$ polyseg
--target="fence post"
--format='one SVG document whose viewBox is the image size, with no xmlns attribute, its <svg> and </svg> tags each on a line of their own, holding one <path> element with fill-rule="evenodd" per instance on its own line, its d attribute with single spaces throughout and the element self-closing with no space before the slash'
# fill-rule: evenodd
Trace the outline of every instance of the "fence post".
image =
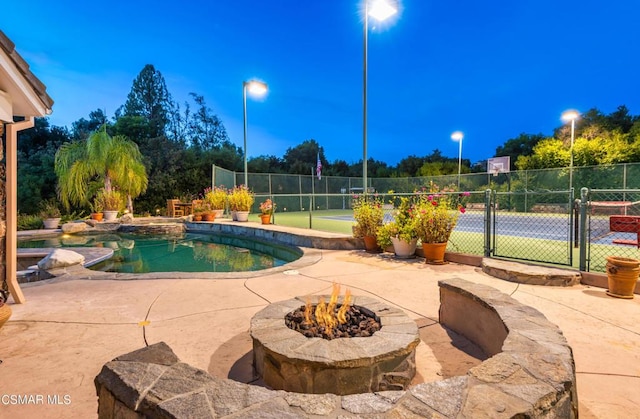
<svg viewBox="0 0 640 419">
<path fill-rule="evenodd" d="M 585 187 L 581 188 L 580 211 L 580 232 L 579 267 L 579 271 L 587 271 L 587 215 L 588 201 L 589 189 Z"/>
<path fill-rule="evenodd" d="M 484 241 L 484 257 L 491 257 L 491 212 L 492 214 L 491 197 L 492 192 L 489 188 L 485 192 L 485 211 L 484 218 L 485 216 Z"/>
</svg>

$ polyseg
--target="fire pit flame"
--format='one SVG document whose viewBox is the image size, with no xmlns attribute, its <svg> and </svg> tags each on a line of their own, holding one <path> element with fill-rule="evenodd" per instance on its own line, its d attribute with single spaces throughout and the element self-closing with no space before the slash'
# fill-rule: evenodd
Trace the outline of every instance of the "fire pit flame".
<svg viewBox="0 0 640 419">
<path fill-rule="evenodd" d="M 346 324 L 347 320 L 346 315 L 350 307 L 351 299 L 351 293 L 349 289 L 346 290 L 344 300 L 341 306 L 337 309 L 339 293 L 341 288 L 339 284 L 333 282 L 333 290 L 328 303 L 325 303 L 324 297 L 320 297 L 314 311 L 309 297 L 307 299 L 304 311 L 304 324 L 310 325 L 314 324 L 323 327 L 330 336 L 332 331 L 338 325 Z"/>
</svg>

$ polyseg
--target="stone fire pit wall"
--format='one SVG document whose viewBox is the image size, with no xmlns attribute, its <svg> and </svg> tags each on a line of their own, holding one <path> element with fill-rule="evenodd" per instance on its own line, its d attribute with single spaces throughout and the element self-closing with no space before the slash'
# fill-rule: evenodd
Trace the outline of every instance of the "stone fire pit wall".
<svg viewBox="0 0 640 419">
<path fill-rule="evenodd" d="M 287 327 L 284 320 L 285 315 L 305 305 L 305 297 L 300 297 L 271 304 L 252 317 L 250 330 L 253 341 L 253 358 L 256 371 L 271 388 L 302 393 L 332 393 L 341 395 L 390 390 L 406 390 L 415 375 L 415 349 L 420 341 L 416 323 L 401 310 L 381 301 L 365 296 L 353 296 L 353 304 L 373 311 L 380 319 L 381 329 L 369 337 L 340 338 L 329 340 L 317 337 L 309 338 Z M 310 302 L 313 306 L 318 303 L 319 296 L 313 296 Z M 325 301 L 329 301 L 330 296 L 323 296 Z M 342 305 L 342 296 L 337 302 Z"/>
<path fill-rule="evenodd" d="M 416 417 L 471 418 L 481 417 L 504 418 L 565 418 L 574 419 L 578 417 L 574 363 L 571 350 L 560 330 L 539 312 L 492 288 L 458 279 L 439 281 L 441 294 L 440 319 L 449 327 L 473 340 L 475 327 L 488 326 L 498 341 L 505 336 L 498 353 L 469 371 L 466 375 L 418 385 L 404 391 L 387 391 L 340 396 L 332 394 L 304 394 L 268 389 L 210 376 L 206 372 L 181 362 L 166 344 L 161 342 L 119 357 L 105 364 L 95 380 L 98 398 L 99 418 L 183 418 L 187 417 L 210 418 L 232 417 L 237 418 L 303 418 L 307 417 L 382 418 Z M 498 346 L 495 342 L 475 342 L 490 352 Z"/>
</svg>

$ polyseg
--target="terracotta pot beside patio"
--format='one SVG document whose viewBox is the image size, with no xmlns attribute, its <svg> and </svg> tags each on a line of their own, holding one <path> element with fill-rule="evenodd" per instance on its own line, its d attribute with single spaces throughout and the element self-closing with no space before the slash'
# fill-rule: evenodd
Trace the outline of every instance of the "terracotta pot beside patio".
<svg viewBox="0 0 640 419">
<path fill-rule="evenodd" d="M 606 268 L 608 280 L 608 286 L 607 295 L 618 298 L 633 299 L 635 287 L 640 273 L 640 260 L 613 256 L 608 256 L 607 261 Z"/>
<path fill-rule="evenodd" d="M 271 224 L 271 214 L 262 214 L 260 215 L 262 224 Z"/>
<path fill-rule="evenodd" d="M 444 260 L 447 244 L 447 242 L 443 243 L 422 243 L 423 252 L 424 254 L 426 264 L 443 264 L 447 263 Z"/>
<path fill-rule="evenodd" d="M 382 250 L 379 245 L 378 245 L 376 236 L 365 236 L 363 237 L 364 241 L 365 249 L 367 253 L 378 253 L 382 252 Z"/>
<path fill-rule="evenodd" d="M 11 308 L 5 303 L 0 300 L 0 328 L 8 321 L 11 316 L 12 312 Z"/>
</svg>

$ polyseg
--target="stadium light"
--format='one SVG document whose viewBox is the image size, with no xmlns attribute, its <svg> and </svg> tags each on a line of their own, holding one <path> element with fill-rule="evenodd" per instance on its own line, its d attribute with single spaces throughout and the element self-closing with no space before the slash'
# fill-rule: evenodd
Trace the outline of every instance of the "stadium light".
<svg viewBox="0 0 640 419">
<path fill-rule="evenodd" d="M 396 14 L 398 10 L 397 1 L 385 0 L 364 0 L 364 60 L 363 67 L 364 71 L 363 78 L 363 194 L 367 194 L 367 76 L 368 70 L 367 66 L 368 58 L 368 26 L 369 16 L 379 21 L 383 21 Z"/>
<path fill-rule="evenodd" d="M 562 120 L 565 122 L 571 121 L 571 133 L 570 156 L 570 162 L 569 185 L 569 190 L 573 189 L 573 171 L 574 159 L 573 152 L 575 133 L 575 122 L 579 117 L 579 113 L 575 110 L 566 110 L 561 116 Z"/>
<path fill-rule="evenodd" d="M 249 81 L 243 81 L 243 111 L 244 133 L 244 184 L 248 187 L 248 176 L 247 153 L 247 120 L 246 99 L 247 91 L 254 95 L 260 96 L 265 94 L 268 89 L 267 84 L 256 80 L 251 80 Z"/>
<path fill-rule="evenodd" d="M 458 190 L 460 190 L 461 170 L 461 161 L 462 149 L 463 133 L 459 131 L 455 131 L 451 136 L 452 140 L 457 141 L 459 142 L 458 171 Z"/>
</svg>

